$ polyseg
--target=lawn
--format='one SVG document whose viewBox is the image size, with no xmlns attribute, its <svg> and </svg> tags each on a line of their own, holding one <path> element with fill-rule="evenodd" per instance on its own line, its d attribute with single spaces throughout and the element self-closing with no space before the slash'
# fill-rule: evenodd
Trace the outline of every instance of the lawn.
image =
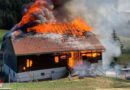
<svg viewBox="0 0 130 90">
<path fill-rule="evenodd" d="M 121 41 L 123 45 L 123 49 L 126 51 L 119 57 L 117 62 L 120 64 L 126 65 L 130 64 L 130 37 L 120 37 L 120 41 Z"/>
<path fill-rule="evenodd" d="M 117 79 L 102 77 L 87 77 L 83 79 L 79 79 L 76 77 L 77 78 L 73 78 L 70 80 L 67 78 L 59 80 L 49 81 L 34 82 L 18 83 L 11 83 L 10 85 L 8 84 L 4 84 L 5 87 L 9 87 L 13 89 L 11 90 L 95 90 L 95 89 L 99 90 L 110 89 L 114 90 L 118 88 L 125 90 L 130 90 L 130 81 Z"/>
<path fill-rule="evenodd" d="M 125 49 L 130 49 L 130 37 L 120 37 L 120 39 L 123 44 Z"/>
<path fill-rule="evenodd" d="M 118 63 L 121 64 L 126 65 L 130 64 L 130 54 L 122 54 L 118 59 Z"/>
</svg>

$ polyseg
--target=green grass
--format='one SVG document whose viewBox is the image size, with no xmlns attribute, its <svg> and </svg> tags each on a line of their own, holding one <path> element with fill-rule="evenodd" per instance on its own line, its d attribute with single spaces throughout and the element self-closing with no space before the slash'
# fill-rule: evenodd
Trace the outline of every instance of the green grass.
<svg viewBox="0 0 130 90">
<path fill-rule="evenodd" d="M 130 49 L 130 37 L 120 37 L 120 39 L 124 46 L 124 49 Z"/>
<path fill-rule="evenodd" d="M 130 62 L 130 54 L 122 54 L 118 59 L 118 63 L 124 65 L 128 65 Z"/>
<path fill-rule="evenodd" d="M 73 78 L 73 79 L 69 81 L 70 80 L 66 78 L 64 79 L 52 81 L 48 81 L 36 82 L 20 83 L 12 83 L 10 84 L 10 88 L 12 88 L 12 90 L 92 90 L 99 89 L 99 90 L 107 88 L 106 89 L 116 88 L 114 89 L 119 88 L 126 90 L 127 89 L 129 90 L 130 88 L 130 82 L 126 80 L 115 79 L 111 78 L 101 77 L 87 77 L 83 79 Z M 4 84 L 5 87 L 9 87 L 9 84 Z"/>
<path fill-rule="evenodd" d="M 122 65 L 128 65 L 130 62 L 130 37 L 120 37 L 120 41 L 122 42 L 123 46 L 123 51 L 125 51 L 125 53 L 124 53 L 119 57 L 117 62 Z M 127 52 L 127 53 L 126 54 L 126 52 Z"/>
<path fill-rule="evenodd" d="M 8 32 L 8 30 L 4 30 L 0 29 L 0 47 L 1 49 L 1 45 L 2 39 L 4 35 L 4 34 Z"/>
</svg>

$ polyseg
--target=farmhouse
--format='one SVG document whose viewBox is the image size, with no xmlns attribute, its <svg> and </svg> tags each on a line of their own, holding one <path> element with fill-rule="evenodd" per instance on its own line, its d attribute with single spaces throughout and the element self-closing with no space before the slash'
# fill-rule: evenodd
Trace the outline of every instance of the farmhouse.
<svg viewBox="0 0 130 90">
<path fill-rule="evenodd" d="M 42 34 L 34 33 L 36 34 L 28 33 L 21 35 L 16 36 L 18 37 L 13 37 L 7 33 L 4 37 L 3 43 L 2 46 L 3 55 L 4 67 L 4 71 L 7 75 L 11 75 L 10 76 L 11 81 L 21 81 L 19 82 L 26 81 L 36 80 L 51 79 L 56 79 L 64 77 L 67 75 L 68 69 L 73 68 L 75 64 L 79 62 L 82 64 L 83 61 L 85 60 L 91 63 L 96 63 L 100 60 L 102 59 L 102 52 L 104 51 L 104 47 L 102 46 L 100 42 L 94 34 L 90 32 L 87 32 L 86 37 L 87 38 L 73 38 L 72 36 L 73 40 L 72 41 L 68 40 L 68 38 L 63 37 L 59 39 L 50 39 L 52 38 L 46 36 L 48 34 Z M 75 42 L 78 42 L 78 44 L 75 44 Z"/>
</svg>

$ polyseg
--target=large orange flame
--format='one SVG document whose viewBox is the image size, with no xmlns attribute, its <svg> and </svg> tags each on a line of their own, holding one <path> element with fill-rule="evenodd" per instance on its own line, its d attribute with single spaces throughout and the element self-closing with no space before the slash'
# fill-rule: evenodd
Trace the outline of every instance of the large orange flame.
<svg viewBox="0 0 130 90">
<path fill-rule="evenodd" d="M 74 68 L 75 65 L 78 64 L 82 65 L 83 63 L 83 57 L 82 59 L 83 56 L 88 58 L 92 58 L 92 61 L 95 57 L 96 58 L 100 56 L 103 51 L 104 53 L 104 50 L 87 50 L 89 51 L 84 51 L 74 52 L 70 52 L 71 56 L 69 59 L 69 62 L 68 63 L 69 67 Z"/>
<path fill-rule="evenodd" d="M 36 31 L 38 33 L 50 33 L 65 34 L 72 34 L 74 36 L 83 36 L 83 33 L 86 32 L 91 31 L 91 27 L 88 25 L 87 24 L 85 21 L 80 18 L 79 18 L 75 20 L 70 23 L 63 23 L 57 24 L 55 23 L 41 24 L 38 25 L 27 29 L 28 32 L 32 31 Z"/>
<path fill-rule="evenodd" d="M 44 8 L 51 12 L 53 11 L 51 9 L 47 7 L 46 2 L 46 0 L 36 0 L 30 7 L 23 17 L 22 18 L 22 19 L 18 25 L 21 27 L 22 26 L 25 24 L 35 21 L 36 19 L 35 17 L 31 17 L 33 16 L 31 15 L 35 13 L 36 14 L 42 14 L 37 12 L 44 10 L 42 9 L 44 9 Z M 43 17 L 46 18 L 47 20 L 47 17 Z"/>
<path fill-rule="evenodd" d="M 83 64 L 82 61 L 82 57 L 80 53 L 81 52 L 71 52 L 71 57 L 69 58 L 69 62 L 68 63 L 69 67 L 73 68 L 75 65 L 75 64 L 80 63 L 78 64 Z"/>
<path fill-rule="evenodd" d="M 45 0 L 36 0 L 30 7 L 23 17 L 22 18 L 22 19 L 18 25 L 19 25 L 19 27 L 23 26 L 24 24 L 31 23 L 37 20 L 38 18 L 37 19 L 34 15 L 33 17 L 34 13 L 36 15 L 42 15 L 42 18 L 46 19 L 44 20 L 48 22 L 45 23 L 45 22 L 41 24 L 39 24 L 35 26 L 28 28 L 27 29 L 28 32 L 33 31 L 37 32 L 38 33 L 50 33 L 65 34 L 70 34 L 74 36 L 83 36 L 83 33 L 86 32 L 91 31 L 91 27 L 88 25 L 87 25 L 86 21 L 81 19 L 82 18 L 79 18 L 71 22 L 67 23 L 58 23 L 54 22 L 56 21 L 52 12 L 52 11 L 46 3 L 48 2 Z M 52 18 L 51 16 L 50 21 L 48 17 L 50 16 L 49 15 L 47 16 L 44 11 L 45 8 L 47 10 L 50 15 L 51 13 Z"/>
</svg>

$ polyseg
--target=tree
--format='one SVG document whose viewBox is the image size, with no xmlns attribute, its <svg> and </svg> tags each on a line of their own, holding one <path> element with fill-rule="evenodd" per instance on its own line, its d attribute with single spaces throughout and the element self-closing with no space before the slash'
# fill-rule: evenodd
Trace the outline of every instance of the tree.
<svg viewBox="0 0 130 90">
<path fill-rule="evenodd" d="M 9 29 L 12 27 L 13 27 L 13 25 L 17 23 L 21 20 L 22 16 L 21 11 L 22 11 L 22 7 L 23 5 L 32 1 L 35 1 L 33 0 L 0 0 L 0 28 Z"/>
<path fill-rule="evenodd" d="M 121 41 L 120 40 L 120 39 L 117 34 L 115 30 L 113 30 L 112 37 L 114 41 L 119 43 L 120 45 L 121 53 L 123 50 L 123 45 Z M 113 61 L 111 62 L 110 66 L 113 67 L 116 65 L 118 58 L 119 57 L 113 57 Z"/>
<path fill-rule="evenodd" d="M 123 51 L 123 47 L 124 47 L 121 41 L 120 40 L 120 39 L 117 34 L 115 30 L 113 30 L 112 37 L 113 35 L 113 40 L 116 41 L 118 41 L 120 43 L 121 53 Z"/>
</svg>

